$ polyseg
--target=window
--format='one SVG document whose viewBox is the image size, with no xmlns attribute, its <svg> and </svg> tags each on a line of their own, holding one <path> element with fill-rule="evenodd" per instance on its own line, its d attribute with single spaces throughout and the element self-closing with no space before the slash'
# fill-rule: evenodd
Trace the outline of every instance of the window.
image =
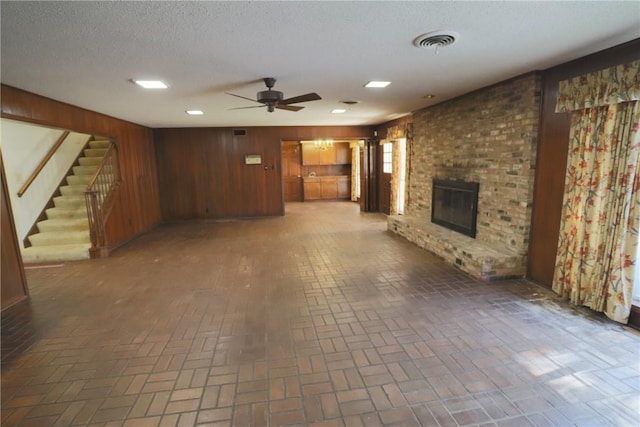
<svg viewBox="0 0 640 427">
<path fill-rule="evenodd" d="M 393 144 L 391 143 L 386 143 L 384 144 L 383 145 L 383 173 L 387 173 L 391 174 L 392 172 L 392 162 Z"/>
</svg>

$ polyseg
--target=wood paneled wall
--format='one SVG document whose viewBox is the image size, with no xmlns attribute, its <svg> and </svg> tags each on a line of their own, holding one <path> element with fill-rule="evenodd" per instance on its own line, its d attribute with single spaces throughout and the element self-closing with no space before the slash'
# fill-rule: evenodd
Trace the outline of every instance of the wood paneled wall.
<svg viewBox="0 0 640 427">
<path fill-rule="evenodd" d="M 534 202 L 529 253 L 528 277 L 542 285 L 550 287 L 552 283 L 559 232 L 569 139 L 570 117 L 569 113 L 555 113 L 555 105 L 557 101 L 559 81 L 613 66 L 634 61 L 640 59 L 640 38 L 628 43 L 543 71 L 543 94 L 535 176 Z"/>
<path fill-rule="evenodd" d="M 10 199 L 7 188 L 4 169 L 2 161 L 2 156 L 0 154 L 0 184 L 2 196 L 0 201 L 1 217 L 1 222 L 0 227 L 1 232 L 0 299 L 0 308 L 4 309 L 26 298 L 27 294 L 27 287 L 17 236 L 15 229 L 15 224 L 10 207 Z"/>
<path fill-rule="evenodd" d="M 217 128 L 189 128 L 155 129 L 154 134 L 156 149 L 162 220 L 169 221 L 204 218 L 228 218 L 284 215 L 282 177 L 281 140 L 296 141 L 322 138 L 353 139 L 368 137 L 372 132 L 371 127 L 349 126 L 315 127 L 315 126 L 278 127 Z M 259 154 L 262 158 L 262 165 L 245 165 L 245 157 L 249 154 Z M 246 136 L 233 136 L 236 129 L 246 131 Z"/>
<path fill-rule="evenodd" d="M 113 248 L 150 229 L 160 222 L 160 211 L 154 148 L 151 129 L 122 120 L 84 109 L 7 86 L 1 85 L 1 107 L 2 117 L 18 120 L 51 127 L 110 137 L 118 144 L 123 183 L 118 197 L 107 223 L 106 231 L 108 247 Z"/>
</svg>

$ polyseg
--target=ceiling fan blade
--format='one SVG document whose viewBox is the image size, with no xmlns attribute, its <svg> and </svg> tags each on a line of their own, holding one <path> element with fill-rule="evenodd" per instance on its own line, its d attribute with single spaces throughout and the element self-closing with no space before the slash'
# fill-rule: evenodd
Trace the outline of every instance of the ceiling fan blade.
<svg viewBox="0 0 640 427">
<path fill-rule="evenodd" d="M 240 98 L 251 101 L 255 102 L 259 102 L 254 99 L 250 98 L 235 94 L 231 93 L 225 92 L 225 94 Z"/>
<path fill-rule="evenodd" d="M 275 105 L 275 108 L 284 110 L 297 112 L 298 111 L 304 108 L 305 107 L 299 106 L 282 105 L 278 104 L 279 105 Z"/>
<path fill-rule="evenodd" d="M 249 109 L 256 108 L 261 108 L 266 107 L 266 105 L 262 105 L 260 106 L 255 106 L 243 107 L 239 107 L 228 109 L 229 110 Z"/>
<path fill-rule="evenodd" d="M 285 105 L 290 104 L 304 102 L 313 101 L 323 99 L 316 93 L 310 93 L 302 95 L 280 101 L 279 102 L 280 105 L 285 104 Z"/>
</svg>

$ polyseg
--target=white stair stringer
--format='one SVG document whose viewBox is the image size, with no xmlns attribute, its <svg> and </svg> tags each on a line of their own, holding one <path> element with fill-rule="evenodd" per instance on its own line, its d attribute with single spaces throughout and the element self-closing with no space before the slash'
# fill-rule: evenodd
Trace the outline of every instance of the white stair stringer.
<svg viewBox="0 0 640 427">
<path fill-rule="evenodd" d="M 28 264 L 69 261 L 89 259 L 89 251 L 91 244 L 84 192 L 89 181 L 99 166 L 110 143 L 108 140 L 89 141 L 89 147 L 85 149 L 78 160 L 79 166 L 74 166 L 71 173 L 65 178 L 66 184 L 61 185 L 59 189 L 61 195 L 53 198 L 54 207 L 45 211 L 47 219 L 37 223 L 38 233 L 28 236 L 31 246 L 22 250 L 23 263 Z"/>
</svg>

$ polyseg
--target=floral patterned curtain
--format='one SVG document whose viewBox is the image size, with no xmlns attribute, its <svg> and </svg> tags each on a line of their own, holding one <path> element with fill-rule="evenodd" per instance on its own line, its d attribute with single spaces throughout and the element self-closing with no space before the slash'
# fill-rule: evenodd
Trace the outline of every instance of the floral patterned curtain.
<svg viewBox="0 0 640 427">
<path fill-rule="evenodd" d="M 386 139 L 392 141 L 396 139 L 403 138 L 407 135 L 406 134 L 405 128 L 406 127 L 397 125 L 395 126 L 391 126 L 387 128 L 387 132 Z"/>
<path fill-rule="evenodd" d="M 631 63 L 561 82 L 556 112 L 572 111 L 568 161 L 560 232 L 553 285 L 553 291 L 575 303 L 604 312 L 610 319 L 627 324 L 630 311 L 640 224 L 640 103 L 640 61 Z"/>
<path fill-rule="evenodd" d="M 350 143 L 352 168 L 351 171 L 351 201 L 357 202 L 359 198 L 360 173 L 362 173 L 360 169 L 360 147 L 358 143 Z"/>
<path fill-rule="evenodd" d="M 393 143 L 392 160 L 391 194 L 390 209 L 390 214 L 394 215 L 398 214 L 398 200 L 399 196 L 398 191 L 398 185 L 401 165 L 400 162 L 400 153 L 399 140 L 401 139 L 410 137 L 412 132 L 412 123 L 408 123 L 404 126 L 397 125 L 395 126 L 391 126 L 387 128 L 386 139 L 380 143 L 389 142 Z"/>
<path fill-rule="evenodd" d="M 627 102 L 640 100 L 640 60 L 614 67 L 560 82 L 556 112 L 571 112 L 594 107 L 602 107 Z"/>
</svg>

